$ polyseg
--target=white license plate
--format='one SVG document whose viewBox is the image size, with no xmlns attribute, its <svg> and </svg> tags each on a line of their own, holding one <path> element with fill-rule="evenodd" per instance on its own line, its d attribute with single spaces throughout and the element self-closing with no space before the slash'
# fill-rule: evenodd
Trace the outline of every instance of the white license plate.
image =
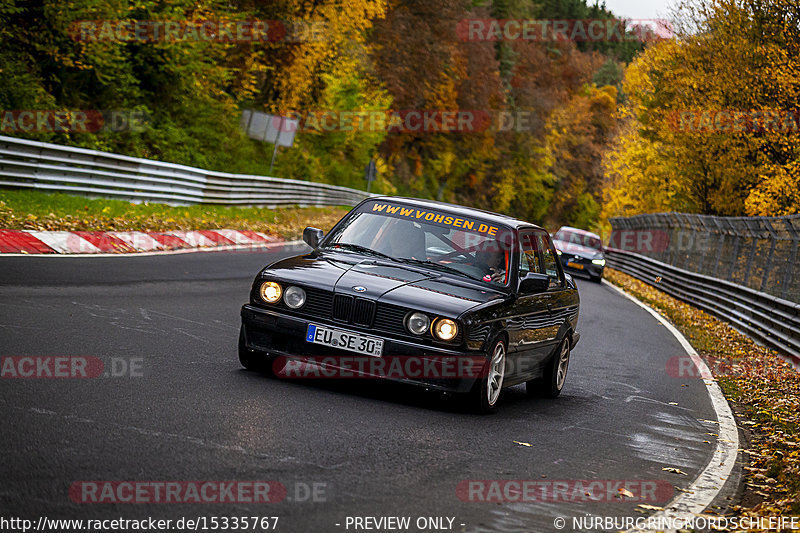
<svg viewBox="0 0 800 533">
<path fill-rule="evenodd" d="M 366 336 L 346 331 L 309 324 L 306 336 L 306 341 L 311 343 L 320 344 L 367 355 L 378 357 L 382 356 L 383 339 Z"/>
</svg>

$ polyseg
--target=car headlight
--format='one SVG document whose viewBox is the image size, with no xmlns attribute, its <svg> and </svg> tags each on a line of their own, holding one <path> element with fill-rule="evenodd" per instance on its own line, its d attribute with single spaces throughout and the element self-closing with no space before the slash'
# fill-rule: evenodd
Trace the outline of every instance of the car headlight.
<svg viewBox="0 0 800 533">
<path fill-rule="evenodd" d="M 278 283 L 271 281 L 267 281 L 262 284 L 260 288 L 260 295 L 263 300 L 268 303 L 273 304 L 277 303 L 280 299 L 282 295 L 282 287 Z"/>
<path fill-rule="evenodd" d="M 561 250 L 556 250 L 557 254 L 557 255 L 561 256 L 559 255 L 563 255 L 562 254 Z"/>
<path fill-rule="evenodd" d="M 450 341 L 455 338 L 458 332 L 458 327 L 454 320 L 443 318 L 436 321 L 433 328 L 435 336 L 441 340 L 446 341 Z"/>
<path fill-rule="evenodd" d="M 605 259 L 593 259 L 592 262 L 592 264 L 600 266 L 605 266 L 606 262 Z"/>
<path fill-rule="evenodd" d="M 306 301 L 306 295 L 305 291 L 301 288 L 296 286 L 290 286 L 285 290 L 283 298 L 285 303 L 289 308 L 296 309 L 302 307 Z"/>
<path fill-rule="evenodd" d="M 427 331 L 430 325 L 430 320 L 428 316 L 420 312 L 415 312 L 408 316 L 406 320 L 406 326 L 410 332 L 416 335 L 422 335 Z"/>
</svg>

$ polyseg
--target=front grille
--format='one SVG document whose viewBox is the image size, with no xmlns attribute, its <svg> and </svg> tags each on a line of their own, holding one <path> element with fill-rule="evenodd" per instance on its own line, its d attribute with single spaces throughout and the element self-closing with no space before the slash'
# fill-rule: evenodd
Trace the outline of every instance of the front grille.
<svg viewBox="0 0 800 533">
<path fill-rule="evenodd" d="M 352 320 L 354 324 L 367 327 L 371 327 L 374 319 L 376 305 L 374 301 L 358 298 L 355 301 L 355 305 L 352 312 Z"/>
<path fill-rule="evenodd" d="M 299 314 L 302 314 L 313 317 L 324 318 L 331 316 L 333 301 L 332 294 L 328 291 L 317 289 L 306 288 L 307 299 L 305 305 L 299 310 Z"/>
<path fill-rule="evenodd" d="M 378 308 L 375 319 L 375 328 L 381 330 L 393 333 L 406 333 L 404 321 L 405 317 L 409 310 L 389 304 L 382 303 Z"/>
<path fill-rule="evenodd" d="M 351 314 L 353 298 L 352 296 L 341 295 L 337 295 L 334 297 L 332 319 L 349 322 Z"/>
<path fill-rule="evenodd" d="M 337 295 L 334 297 L 332 317 L 333 319 L 365 327 L 372 327 L 375 314 L 376 305 L 374 301 L 366 299 L 345 295 Z"/>
</svg>

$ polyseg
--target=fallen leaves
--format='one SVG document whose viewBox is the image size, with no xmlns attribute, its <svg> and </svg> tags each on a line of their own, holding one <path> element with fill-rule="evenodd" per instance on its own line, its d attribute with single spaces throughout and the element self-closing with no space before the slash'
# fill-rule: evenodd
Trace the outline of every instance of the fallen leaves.
<svg viewBox="0 0 800 533">
<path fill-rule="evenodd" d="M 636 507 L 646 510 L 661 511 L 665 509 L 662 507 L 646 504 L 640 504 Z"/>
<path fill-rule="evenodd" d="M 662 471 L 664 471 L 681 475 L 689 475 L 687 474 L 681 470 L 673 467 L 664 467 L 663 466 Z"/>
<path fill-rule="evenodd" d="M 666 294 L 651 286 L 619 272 L 607 268 L 605 275 L 608 280 L 619 285 L 664 314 L 691 340 L 694 347 L 707 362 L 710 370 L 737 412 L 738 423 L 748 432 L 748 449 L 740 449 L 744 459 L 751 463 L 744 468 L 744 479 L 751 494 L 758 497 L 750 499 L 752 507 L 731 507 L 738 516 L 771 516 L 800 514 L 800 402 L 800 374 L 770 349 L 756 344 L 751 339 L 731 328 L 728 324 Z M 719 424 L 715 420 L 698 419 L 700 423 Z"/>
<path fill-rule="evenodd" d="M 514 440 L 512 442 L 521 446 L 528 447 L 532 447 L 533 445 L 529 443 L 525 442 L 518 441 Z"/>
</svg>

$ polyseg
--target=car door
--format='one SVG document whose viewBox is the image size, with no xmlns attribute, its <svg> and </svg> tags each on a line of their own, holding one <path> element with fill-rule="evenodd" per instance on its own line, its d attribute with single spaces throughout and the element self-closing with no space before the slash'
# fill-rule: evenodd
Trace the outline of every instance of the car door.
<svg viewBox="0 0 800 533">
<path fill-rule="evenodd" d="M 507 325 L 510 345 L 517 351 L 514 372 L 517 381 L 538 376 L 547 357 L 551 352 L 557 330 L 554 326 L 551 300 L 558 290 L 560 280 L 558 270 L 553 271 L 552 257 L 554 254 L 548 249 L 544 249 L 550 242 L 542 239 L 544 232 L 535 230 L 522 230 L 519 235 L 519 259 L 517 267 L 517 279 L 521 280 L 530 272 L 551 276 L 550 285 L 546 292 L 531 294 L 519 294 L 513 306 L 513 317 L 509 317 Z"/>
<path fill-rule="evenodd" d="M 537 347 L 539 361 L 544 361 L 555 349 L 559 341 L 558 334 L 567 318 L 570 300 L 568 296 L 566 283 L 563 271 L 559 263 L 555 248 L 548 233 L 538 230 L 535 234 L 537 252 L 540 256 L 543 271 L 548 277 L 550 281 L 547 291 L 538 295 L 540 303 L 547 308 L 547 319 L 540 324 L 537 330 L 536 337 L 540 341 Z"/>
</svg>

